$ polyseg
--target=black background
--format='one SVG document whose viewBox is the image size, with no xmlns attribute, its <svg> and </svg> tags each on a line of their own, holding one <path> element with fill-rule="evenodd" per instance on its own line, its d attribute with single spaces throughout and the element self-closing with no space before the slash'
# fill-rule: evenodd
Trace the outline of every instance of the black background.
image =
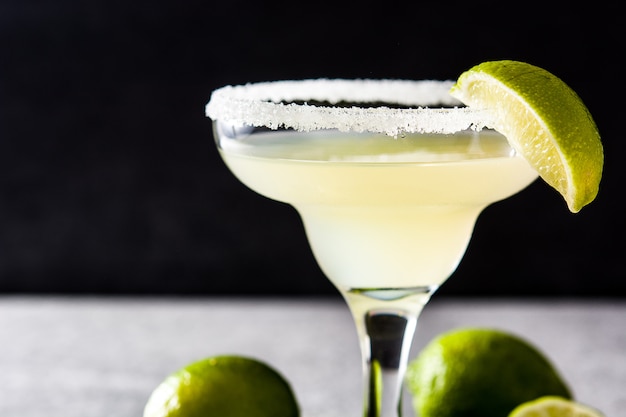
<svg viewBox="0 0 626 417">
<path fill-rule="evenodd" d="M 603 183 L 596 201 L 576 215 L 570 214 L 560 196 L 540 180 L 520 195 L 489 207 L 479 219 L 471 245 L 457 272 L 440 290 L 442 294 L 505 295 L 626 296 L 624 209 L 620 197 L 625 177 L 618 148 L 625 130 L 617 128 L 623 121 L 624 27 L 616 7 L 592 3 L 547 7 L 547 3 L 413 2 L 264 2 L 238 1 L 0 0 L 0 293 L 141 294 L 335 294 L 313 260 L 295 210 L 256 195 L 237 182 L 222 164 L 213 144 L 210 124 L 203 111 L 212 90 L 223 85 L 279 79 L 333 77 L 454 79 L 464 70 L 484 60 L 513 59 L 531 62 L 558 75 L 580 94 L 594 116 L 603 137 L 606 157 Z"/>
</svg>

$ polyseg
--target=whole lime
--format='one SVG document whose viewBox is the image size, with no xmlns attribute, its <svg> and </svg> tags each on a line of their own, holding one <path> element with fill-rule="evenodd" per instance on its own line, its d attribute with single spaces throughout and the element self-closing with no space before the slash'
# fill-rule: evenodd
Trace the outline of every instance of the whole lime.
<svg viewBox="0 0 626 417">
<path fill-rule="evenodd" d="M 216 356 L 191 363 L 167 377 L 153 392 L 144 409 L 143 417 L 299 417 L 299 409 L 295 396 L 288 382 L 273 368 L 259 360 L 238 356 Z"/>
<path fill-rule="evenodd" d="M 442 334 L 431 341 L 409 365 L 407 372 L 407 385 L 413 396 L 413 403 L 419 417 L 500 417 L 505 416 L 521 403 L 543 396 L 550 395 L 571 398 L 570 391 L 553 366 L 537 349 L 526 341 L 509 333 L 493 329 L 481 328 L 464 328 L 455 330 Z"/>
</svg>

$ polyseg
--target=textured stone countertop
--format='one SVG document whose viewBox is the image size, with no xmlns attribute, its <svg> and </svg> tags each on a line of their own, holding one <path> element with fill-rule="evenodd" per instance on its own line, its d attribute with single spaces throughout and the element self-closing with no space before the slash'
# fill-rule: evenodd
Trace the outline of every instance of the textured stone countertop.
<svg viewBox="0 0 626 417">
<path fill-rule="evenodd" d="M 341 298 L 131 298 L 1 296 L 0 301 L 0 417 L 141 417 L 147 397 L 166 375 L 191 362 L 207 356 L 230 353 L 256 357 L 274 366 L 292 383 L 305 417 L 356 417 L 360 415 L 361 389 L 359 352 L 355 331 L 348 311 Z M 626 409 L 626 301 L 550 299 L 473 299 L 439 298 L 435 295 L 420 318 L 411 357 L 436 334 L 461 326 L 490 326 L 513 332 L 524 337 L 542 350 L 552 361 L 573 390 L 578 400 L 600 409 L 609 417 L 621 417 Z M 407 416 L 413 415 L 409 400 L 405 402 Z"/>
</svg>

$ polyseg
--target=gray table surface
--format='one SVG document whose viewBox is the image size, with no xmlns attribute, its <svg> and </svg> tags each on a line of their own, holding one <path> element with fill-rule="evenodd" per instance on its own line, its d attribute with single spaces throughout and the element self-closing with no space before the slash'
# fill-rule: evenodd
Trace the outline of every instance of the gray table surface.
<svg viewBox="0 0 626 417">
<path fill-rule="evenodd" d="M 170 298 L 26 297 L 4 296 L 0 298 L 0 417 L 140 417 L 149 394 L 168 374 L 197 359 L 224 353 L 240 354 L 264 360 L 279 370 L 292 383 L 305 417 L 359 416 L 361 399 L 360 362 L 356 334 L 347 308 L 339 298 L 321 299 L 245 298 Z M 626 416 L 626 301 L 586 300 L 496 300 L 439 298 L 435 296 L 420 318 L 413 347 L 412 358 L 435 334 L 462 326 L 484 326 L 500 328 L 525 337 L 549 357 L 572 388 L 578 400 L 598 408 L 611 417 Z M 406 415 L 414 415 L 408 400 Z"/>
</svg>

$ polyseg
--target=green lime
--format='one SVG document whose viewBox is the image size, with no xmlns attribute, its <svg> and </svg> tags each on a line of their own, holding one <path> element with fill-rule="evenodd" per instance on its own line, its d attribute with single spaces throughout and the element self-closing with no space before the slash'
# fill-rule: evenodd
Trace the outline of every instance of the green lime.
<svg viewBox="0 0 626 417">
<path fill-rule="evenodd" d="M 145 407 L 143 417 L 299 417 L 299 408 L 294 394 L 288 382 L 275 370 L 266 364 L 255 359 L 237 356 L 217 356 L 198 361 L 186 366 L 169 376 L 154 390 Z"/>
<path fill-rule="evenodd" d="M 406 378 L 408 387 L 413 396 L 413 404 L 419 417 L 461 417 L 465 416 L 504 417 L 519 404 L 542 396 L 553 395 L 571 398 L 570 391 L 549 361 L 533 346 L 526 341 L 509 333 L 493 329 L 481 328 L 465 328 L 443 333 L 431 341 L 409 365 Z"/>
<path fill-rule="evenodd" d="M 553 396 L 546 396 L 535 400 L 524 403 L 515 408 L 509 415 L 509 417 L 605 417 L 602 413 L 585 405 L 561 397 Z"/>
<path fill-rule="evenodd" d="M 576 212 L 596 198 L 603 169 L 604 155 L 598 129 L 589 111 L 578 95 L 560 79 L 544 69 L 522 62 L 505 60 L 484 62 L 461 74 L 450 93 L 468 106 L 486 111 L 493 118 L 494 128 L 506 136 L 513 148 L 529 162 L 546 182 L 560 192 L 572 212 Z"/>
</svg>

